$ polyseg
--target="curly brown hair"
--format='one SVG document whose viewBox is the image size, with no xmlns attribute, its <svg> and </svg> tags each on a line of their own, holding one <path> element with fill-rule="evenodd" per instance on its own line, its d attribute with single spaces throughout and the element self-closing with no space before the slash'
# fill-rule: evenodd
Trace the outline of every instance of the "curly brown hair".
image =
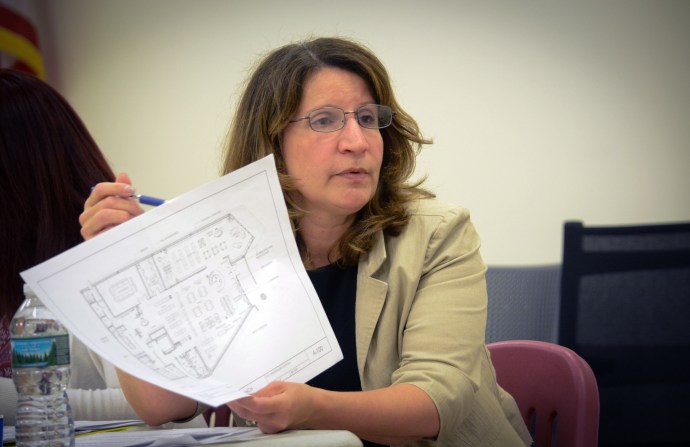
<svg viewBox="0 0 690 447">
<path fill-rule="evenodd" d="M 294 182 L 288 176 L 282 151 L 282 135 L 289 121 L 299 108 L 306 79 L 311 74 L 325 67 L 334 67 L 353 72 L 365 81 L 376 103 L 389 106 L 395 111 L 392 125 L 381 130 L 384 146 L 384 152 L 380 176 L 375 195 L 364 208 L 359 211 L 352 226 L 342 237 L 334 252 L 340 254 L 339 263 L 344 266 L 356 265 L 360 255 L 370 250 L 379 231 L 396 236 L 408 222 L 406 203 L 421 197 L 434 197 L 432 193 L 421 187 L 424 178 L 415 182 L 409 182 L 416 165 L 416 156 L 424 144 L 431 144 L 431 140 L 423 138 L 415 120 L 400 107 L 395 98 L 389 76 L 381 61 L 365 46 L 352 40 L 338 37 L 323 37 L 285 45 L 272 51 L 258 63 L 248 80 L 229 130 L 224 152 L 223 175 L 273 153 L 298 244 L 301 250 L 305 248 L 299 234 L 299 219 L 304 213 L 290 197 L 290 192 L 295 190 Z"/>
</svg>

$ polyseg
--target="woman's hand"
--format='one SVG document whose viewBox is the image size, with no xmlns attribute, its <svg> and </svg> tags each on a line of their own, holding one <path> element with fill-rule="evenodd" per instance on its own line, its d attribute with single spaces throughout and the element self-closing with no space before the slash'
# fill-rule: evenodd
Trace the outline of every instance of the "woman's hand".
<svg viewBox="0 0 690 447">
<path fill-rule="evenodd" d="M 276 433 L 288 429 L 311 428 L 308 422 L 311 418 L 314 407 L 312 398 L 317 389 L 304 384 L 285 382 L 273 382 L 250 396 L 233 401 L 227 404 L 236 414 L 247 420 L 255 422 L 263 433 Z"/>
<path fill-rule="evenodd" d="M 418 387 L 410 384 L 401 384 L 370 391 L 346 392 L 337 392 L 320 389 L 303 384 L 284 382 L 273 382 L 250 396 L 227 403 L 229 408 L 239 416 L 247 420 L 256 422 L 261 431 L 265 433 L 274 433 L 289 429 L 315 429 L 348 430 L 363 439 L 382 444 L 396 445 L 410 443 L 423 438 L 433 439 L 438 436 L 440 425 L 439 415 L 431 398 Z"/>
<path fill-rule="evenodd" d="M 97 184 L 93 189 L 84 206 L 84 212 L 80 215 L 81 233 L 84 239 L 88 240 L 109 229 L 143 213 L 138 201 L 132 198 L 135 191 L 131 185 L 131 181 L 125 172 L 117 176 L 115 183 L 106 182 Z"/>
</svg>

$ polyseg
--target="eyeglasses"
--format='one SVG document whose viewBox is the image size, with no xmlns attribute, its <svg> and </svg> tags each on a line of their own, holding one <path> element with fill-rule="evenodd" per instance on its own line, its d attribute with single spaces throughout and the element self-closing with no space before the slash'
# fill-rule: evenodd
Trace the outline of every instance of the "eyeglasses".
<svg viewBox="0 0 690 447">
<path fill-rule="evenodd" d="M 317 132 L 334 132 L 343 128 L 345 124 L 346 115 L 350 114 L 354 114 L 359 125 L 364 128 L 373 129 L 380 129 L 385 128 L 391 125 L 394 113 L 389 106 L 374 104 L 367 104 L 354 111 L 347 112 L 340 108 L 336 107 L 324 107 L 313 110 L 306 116 L 293 119 L 287 122 L 292 123 L 304 120 L 308 120 L 310 128 Z"/>
</svg>

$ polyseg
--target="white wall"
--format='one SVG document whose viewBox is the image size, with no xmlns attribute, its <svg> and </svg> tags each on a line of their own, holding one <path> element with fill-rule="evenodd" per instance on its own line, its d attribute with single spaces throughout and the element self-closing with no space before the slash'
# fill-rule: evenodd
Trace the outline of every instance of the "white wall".
<svg viewBox="0 0 690 447">
<path fill-rule="evenodd" d="M 436 141 L 421 154 L 417 172 L 430 174 L 429 184 L 443 200 L 469 207 L 482 238 L 484 259 L 491 264 L 522 264 L 560 262 L 563 220 L 582 219 L 587 224 L 618 224 L 690 220 L 690 2 L 682 0 L 488 1 L 233 0 L 184 1 L 180 0 L 35 0 L 41 11 L 41 34 L 49 81 L 69 99 L 86 122 L 116 170 L 130 173 L 139 192 L 171 198 L 218 175 L 221 145 L 241 83 L 259 54 L 291 40 L 311 35 L 354 36 L 370 46 L 389 68 L 402 105 L 417 118 L 425 134 Z"/>
</svg>

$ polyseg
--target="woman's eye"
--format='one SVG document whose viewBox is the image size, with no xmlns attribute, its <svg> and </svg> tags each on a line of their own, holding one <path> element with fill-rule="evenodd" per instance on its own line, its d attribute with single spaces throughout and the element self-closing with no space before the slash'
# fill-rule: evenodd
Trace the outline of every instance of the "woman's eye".
<svg viewBox="0 0 690 447">
<path fill-rule="evenodd" d="M 333 122 L 332 118 L 328 116 L 320 116 L 322 117 L 312 118 L 311 121 L 312 125 L 320 126 L 324 126 L 328 125 Z"/>
<path fill-rule="evenodd" d="M 374 114 L 373 114 L 369 112 L 364 112 L 366 113 L 360 113 L 358 116 L 360 124 L 365 125 L 373 125 L 375 124 L 377 120 Z"/>
<path fill-rule="evenodd" d="M 321 128 L 327 129 L 333 127 L 338 121 L 338 117 L 340 114 L 335 111 L 326 110 L 324 111 L 318 111 L 312 114 L 310 118 L 310 122 L 312 127 Z"/>
</svg>

